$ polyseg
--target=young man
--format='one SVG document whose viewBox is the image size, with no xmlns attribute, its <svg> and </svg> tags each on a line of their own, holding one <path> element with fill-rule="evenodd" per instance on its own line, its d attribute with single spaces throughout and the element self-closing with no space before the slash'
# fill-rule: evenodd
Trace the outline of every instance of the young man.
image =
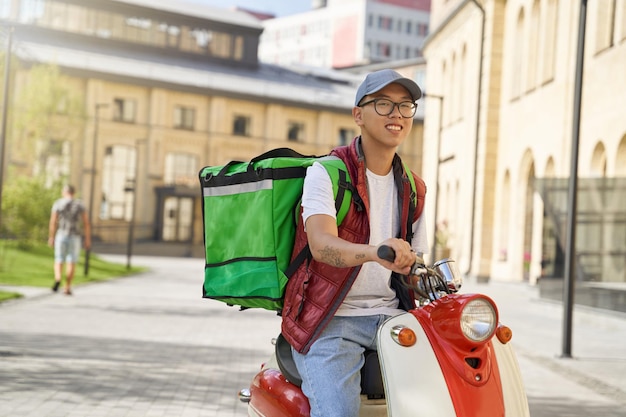
<svg viewBox="0 0 626 417">
<path fill-rule="evenodd" d="M 91 244 L 90 225 L 84 204 L 79 200 L 74 198 L 75 188 L 70 185 L 64 185 L 62 192 L 62 198 L 56 200 L 52 207 L 49 225 L 49 245 L 55 249 L 54 276 L 55 281 L 52 288 L 54 292 L 58 291 L 61 282 L 64 262 L 66 266 L 65 270 L 66 276 L 64 291 L 65 295 L 71 295 L 71 285 L 75 272 L 75 267 L 80 255 L 82 238 L 80 225 L 82 220 L 82 229 L 84 233 L 84 247 L 89 250 Z"/>
<path fill-rule="evenodd" d="M 303 381 L 302 388 L 311 405 L 311 417 L 357 417 L 360 405 L 360 370 L 364 362 L 363 350 L 376 348 L 376 331 L 380 324 L 389 317 L 414 307 L 414 294 L 398 283 L 399 275 L 408 274 L 411 266 L 428 248 L 422 213 L 426 188 L 423 181 L 414 174 L 406 172 L 396 152 L 411 130 L 417 102 L 422 93 L 415 82 L 390 69 L 369 74 L 357 90 L 353 118 L 362 133 L 348 146 L 336 148 L 332 153 L 345 162 L 362 203 L 353 202 L 347 216 L 340 226 L 336 226 L 336 210 L 330 178 L 323 167 L 317 163 L 307 170 L 303 192 L 303 219 L 296 235 L 295 254 L 308 243 L 313 258 L 298 269 L 287 284 L 283 311 L 282 334 L 291 345 L 296 364 Z M 393 263 L 377 257 L 377 249 L 382 245 L 391 246 L 397 255 Z M 408 175 L 413 175 L 417 196 L 413 192 Z"/>
</svg>

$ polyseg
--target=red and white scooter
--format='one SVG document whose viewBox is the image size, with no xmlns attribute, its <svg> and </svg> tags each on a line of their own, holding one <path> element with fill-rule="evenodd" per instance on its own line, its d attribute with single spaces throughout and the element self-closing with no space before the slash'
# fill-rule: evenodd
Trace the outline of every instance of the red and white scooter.
<svg viewBox="0 0 626 417">
<path fill-rule="evenodd" d="M 513 333 L 509 328 L 499 323 L 498 310 L 493 300 L 482 294 L 457 294 L 463 282 L 452 259 L 445 259 L 435 263 L 431 269 L 421 264 L 414 264 L 410 277 L 421 277 L 406 282 L 416 292 L 419 307 L 387 320 L 378 331 L 377 351 L 367 351 L 361 374 L 361 417 L 391 416 L 396 417 L 529 417 L 529 408 L 516 356 L 510 342 Z M 300 389 L 301 380 L 291 356 L 291 348 L 280 334 L 275 340 L 275 353 L 254 378 L 249 388 L 240 391 L 239 399 L 248 404 L 248 415 L 254 417 L 308 417 L 310 409 L 307 398 Z M 395 255 L 390 247 L 382 247 L 378 256 L 392 261 Z"/>
</svg>

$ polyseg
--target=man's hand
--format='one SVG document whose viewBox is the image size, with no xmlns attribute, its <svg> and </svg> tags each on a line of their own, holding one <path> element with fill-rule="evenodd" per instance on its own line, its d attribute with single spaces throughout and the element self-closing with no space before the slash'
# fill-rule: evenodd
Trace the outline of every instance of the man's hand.
<svg viewBox="0 0 626 417">
<path fill-rule="evenodd" d="M 385 267 L 397 273 L 404 275 L 408 275 L 410 273 L 412 265 L 416 262 L 417 256 L 416 254 L 412 249 L 409 243 L 402 239 L 392 238 L 384 241 L 377 247 L 388 246 L 395 252 L 395 257 L 393 262 L 378 257 L 378 262 Z"/>
</svg>

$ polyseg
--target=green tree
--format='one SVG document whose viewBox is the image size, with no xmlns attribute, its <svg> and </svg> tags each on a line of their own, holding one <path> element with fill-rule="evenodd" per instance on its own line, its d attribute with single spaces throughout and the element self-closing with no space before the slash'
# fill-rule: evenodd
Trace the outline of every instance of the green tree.
<svg viewBox="0 0 626 417">
<path fill-rule="evenodd" d="M 70 176 L 72 164 L 79 156 L 79 144 L 84 136 L 85 113 L 83 95 L 83 86 L 80 80 L 71 78 L 62 74 L 58 66 L 50 64 L 42 64 L 34 66 L 21 74 L 20 82 L 16 84 L 15 103 L 13 115 L 14 139 L 19 142 L 19 146 L 14 147 L 14 155 L 27 163 L 31 169 L 28 175 L 43 173 L 54 179 Z"/>
<path fill-rule="evenodd" d="M 32 67 L 27 74 L 27 81 L 22 84 L 16 96 L 16 106 L 15 125 L 18 130 L 23 131 L 36 138 L 46 138 L 51 134 L 67 136 L 74 136 L 76 127 L 83 121 L 85 117 L 82 93 L 72 83 L 70 78 L 62 74 L 58 66 L 51 64 L 41 64 Z"/>
<path fill-rule="evenodd" d="M 1 206 L 2 212 L 0 231 L 1 235 L 17 239 L 22 243 L 37 241 L 47 241 L 48 225 L 51 205 L 60 195 L 61 184 L 77 177 L 71 171 L 78 169 L 80 142 L 84 136 L 84 111 L 82 82 L 62 74 L 57 66 L 48 64 L 36 65 L 27 70 L 19 69 L 17 64 L 10 93 L 13 99 L 9 109 L 10 135 L 7 142 L 11 162 L 5 171 Z"/>
<path fill-rule="evenodd" d="M 51 208 L 55 200 L 60 197 L 61 184 L 57 183 L 51 187 L 46 185 L 43 177 L 21 177 L 11 181 L 5 185 L 3 192 L 2 205 L 3 220 L 2 218 L 3 235 L 16 239 L 22 244 L 26 245 L 36 242 L 46 242 L 48 235 L 48 226 Z"/>
</svg>

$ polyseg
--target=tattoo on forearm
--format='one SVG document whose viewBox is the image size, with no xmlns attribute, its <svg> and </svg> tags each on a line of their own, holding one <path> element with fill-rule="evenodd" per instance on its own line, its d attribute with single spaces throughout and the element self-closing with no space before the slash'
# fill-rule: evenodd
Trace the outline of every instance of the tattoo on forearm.
<svg viewBox="0 0 626 417">
<path fill-rule="evenodd" d="M 355 259 L 360 260 L 365 258 L 366 256 L 366 255 L 362 253 L 358 253 L 355 255 Z"/>
<path fill-rule="evenodd" d="M 335 249 L 328 246 L 320 251 L 321 257 L 323 262 L 336 267 L 345 267 L 346 265 L 345 261 L 342 260 L 340 252 L 336 249 Z"/>
</svg>

